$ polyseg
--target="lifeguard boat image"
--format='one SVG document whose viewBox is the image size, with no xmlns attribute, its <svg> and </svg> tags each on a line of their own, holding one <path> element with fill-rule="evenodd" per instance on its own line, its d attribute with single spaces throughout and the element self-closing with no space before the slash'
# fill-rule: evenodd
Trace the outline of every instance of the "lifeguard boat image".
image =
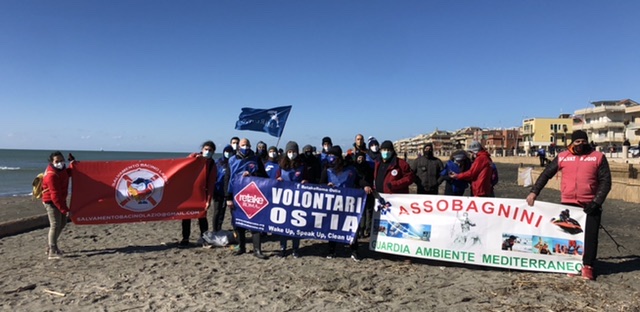
<svg viewBox="0 0 640 312">
<path fill-rule="evenodd" d="M 564 231 L 571 234 L 577 234 L 583 232 L 581 225 L 575 220 L 570 217 L 570 213 L 569 209 L 564 209 L 560 214 L 558 218 L 552 218 L 551 221 L 552 223 L 560 228 Z"/>
</svg>

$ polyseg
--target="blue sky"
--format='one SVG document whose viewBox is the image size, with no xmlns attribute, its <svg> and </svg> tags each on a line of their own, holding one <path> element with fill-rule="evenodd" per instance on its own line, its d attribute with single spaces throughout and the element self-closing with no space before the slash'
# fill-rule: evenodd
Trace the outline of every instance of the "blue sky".
<svg viewBox="0 0 640 312">
<path fill-rule="evenodd" d="M 242 107 L 265 108 L 293 105 L 279 147 L 291 140 L 320 147 L 322 137 L 331 136 L 335 145 L 350 146 L 356 133 L 394 141 L 439 129 L 452 131 L 467 126 L 494 127 L 519 127 L 525 117 L 552 117 L 590 106 L 590 101 L 629 98 L 640 101 L 639 1 L 222 1 L 42 1 L 2 0 L 0 4 L 0 148 L 190 152 L 198 149 L 201 142 L 210 139 L 217 143 L 219 152 L 232 136 L 251 138 L 254 148 L 259 139 L 275 146 L 277 138 L 258 132 L 233 130 Z"/>
</svg>

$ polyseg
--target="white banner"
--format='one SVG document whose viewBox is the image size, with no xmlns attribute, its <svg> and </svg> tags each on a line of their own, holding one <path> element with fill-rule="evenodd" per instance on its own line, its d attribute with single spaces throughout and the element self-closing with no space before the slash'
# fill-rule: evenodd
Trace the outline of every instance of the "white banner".
<svg viewBox="0 0 640 312">
<path fill-rule="evenodd" d="M 581 261 L 584 248 L 584 225 L 587 217 L 580 208 L 538 201 L 530 208 L 523 199 L 464 197 L 428 195 L 381 194 L 376 204 L 378 211 L 374 215 L 370 249 L 381 252 L 420 258 L 522 270 L 564 273 L 574 273 L 582 267 Z"/>
</svg>

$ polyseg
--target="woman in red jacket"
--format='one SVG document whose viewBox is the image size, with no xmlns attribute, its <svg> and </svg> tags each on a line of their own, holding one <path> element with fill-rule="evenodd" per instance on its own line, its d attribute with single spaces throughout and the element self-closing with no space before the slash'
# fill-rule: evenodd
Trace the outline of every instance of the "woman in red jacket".
<svg viewBox="0 0 640 312">
<path fill-rule="evenodd" d="M 61 257 L 62 253 L 58 247 L 57 243 L 60 235 L 67 222 L 67 215 L 69 212 L 67 201 L 69 182 L 72 170 L 66 167 L 64 158 L 61 152 L 57 151 L 51 153 L 48 160 L 49 164 L 46 168 L 42 184 L 42 200 L 47 212 L 50 224 L 48 239 L 48 246 L 47 251 L 49 259 L 57 259 Z"/>
<path fill-rule="evenodd" d="M 471 182 L 471 190 L 472 196 L 479 197 L 494 197 L 494 193 L 492 179 L 494 173 L 493 164 L 489 154 L 478 141 L 473 141 L 468 150 L 475 155 L 475 159 L 472 164 L 469 170 L 458 174 L 454 172 L 450 172 L 450 177 L 459 180 Z"/>
</svg>

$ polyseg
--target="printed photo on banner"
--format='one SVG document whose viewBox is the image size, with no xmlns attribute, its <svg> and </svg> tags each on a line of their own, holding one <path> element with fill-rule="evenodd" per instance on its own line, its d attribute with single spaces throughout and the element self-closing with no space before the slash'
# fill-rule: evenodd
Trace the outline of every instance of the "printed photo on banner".
<svg viewBox="0 0 640 312">
<path fill-rule="evenodd" d="M 256 177 L 245 177 L 237 180 L 232 189 L 240 191 L 235 193 L 233 198 L 236 208 L 233 212 L 233 222 L 237 226 L 256 231 L 266 232 L 293 237 L 350 243 L 354 239 L 366 201 L 366 194 L 363 190 L 347 188 L 333 188 L 325 185 L 309 184 L 303 184 Z"/>
<path fill-rule="evenodd" d="M 413 257 L 514 269 L 564 273 L 574 272 L 582 266 L 581 257 L 584 247 L 584 235 L 582 228 L 587 216 L 578 208 L 537 201 L 534 207 L 529 207 L 523 199 L 462 197 L 430 195 L 380 194 L 382 198 L 375 214 L 370 250 Z"/>
</svg>

